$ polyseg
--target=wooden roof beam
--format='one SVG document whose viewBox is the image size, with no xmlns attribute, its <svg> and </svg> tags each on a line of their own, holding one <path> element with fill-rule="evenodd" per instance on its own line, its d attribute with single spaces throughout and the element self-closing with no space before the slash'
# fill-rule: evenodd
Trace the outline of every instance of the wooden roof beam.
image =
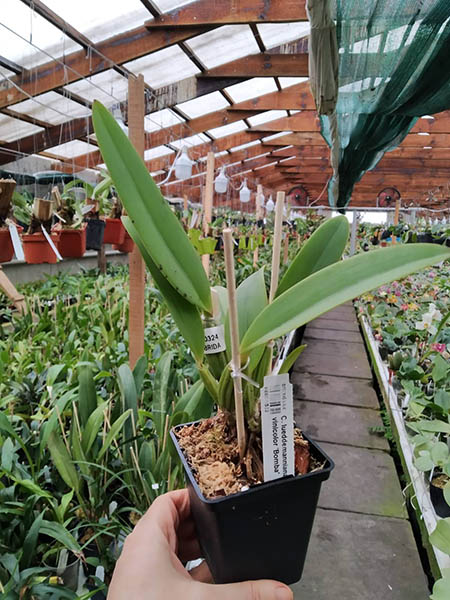
<svg viewBox="0 0 450 600">
<path fill-rule="evenodd" d="M 94 51 L 91 58 L 87 61 L 85 50 L 76 51 L 61 57 L 57 60 L 48 62 L 13 78 L 14 82 L 23 89 L 24 93 L 12 86 L 6 89 L 0 90 L 0 108 L 26 100 L 29 96 L 36 96 L 81 79 L 111 69 L 113 63 L 121 64 L 157 51 L 205 32 L 208 28 L 191 28 L 187 30 L 173 29 L 150 32 L 142 26 L 119 34 L 96 44 L 96 48 L 103 54 L 101 56 Z"/>
<path fill-rule="evenodd" d="M 218 77 L 238 77 L 242 78 L 259 77 L 275 77 L 279 76 L 290 77 L 308 77 L 309 72 L 308 67 L 308 53 L 283 54 L 261 53 L 247 56 L 213 68 L 208 70 L 199 77 L 203 78 Z"/>
<path fill-rule="evenodd" d="M 308 21 L 305 5 L 305 0 L 248 0 L 244 3 L 233 0 L 220 0 L 220 2 L 211 2 L 211 0 L 197 0 L 197 1 L 169 12 L 144 24 L 150 29 L 170 27 L 189 27 L 201 25 L 220 25 L 262 23 L 280 23 L 304 21 Z"/>
</svg>

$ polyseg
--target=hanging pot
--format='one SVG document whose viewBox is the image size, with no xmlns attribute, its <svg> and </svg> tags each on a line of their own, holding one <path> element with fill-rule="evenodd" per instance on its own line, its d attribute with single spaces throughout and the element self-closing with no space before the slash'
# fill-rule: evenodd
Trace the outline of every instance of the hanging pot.
<svg viewBox="0 0 450 600">
<path fill-rule="evenodd" d="M 0 228 L 0 263 L 2 263 L 11 261 L 14 255 L 14 249 L 10 235 L 9 228 Z"/>
<path fill-rule="evenodd" d="M 117 250 L 120 252 L 124 253 L 128 253 L 132 252 L 134 247 L 134 243 L 131 237 L 125 229 L 125 234 L 123 243 L 119 244 L 115 244 L 113 245 L 113 249 Z"/>
<path fill-rule="evenodd" d="M 124 242 L 125 236 L 125 229 L 122 223 L 121 219 L 106 218 L 106 223 L 103 240 L 103 244 L 113 244 L 120 245 Z"/>
<path fill-rule="evenodd" d="M 288 584 L 298 581 L 301 577 L 322 482 L 328 479 L 334 463 L 320 448 L 303 433 L 303 437 L 309 442 L 311 454 L 325 466 L 321 469 L 304 475 L 287 477 L 254 486 L 245 491 L 225 497 L 205 499 L 177 440 L 176 431 L 187 425 L 176 426 L 170 433 L 173 442 L 184 466 L 190 499 L 191 510 L 203 554 L 216 584 L 263 579 L 272 579 Z"/>
<path fill-rule="evenodd" d="M 88 219 L 86 229 L 86 250 L 101 250 L 101 246 L 102 246 L 105 227 L 105 221 L 98 219 Z"/>
<path fill-rule="evenodd" d="M 57 262 L 57 258 L 54 252 L 43 233 L 36 233 L 32 234 L 26 234 L 22 235 L 22 239 L 25 258 L 25 261 L 30 264 L 37 264 L 48 263 L 53 264 Z M 56 247 L 58 246 L 59 238 L 59 233 L 51 232 L 51 238 Z"/>
<path fill-rule="evenodd" d="M 63 258 L 79 258 L 83 256 L 86 250 L 86 228 L 84 225 L 81 229 L 61 229 L 59 239 L 58 250 Z"/>
</svg>

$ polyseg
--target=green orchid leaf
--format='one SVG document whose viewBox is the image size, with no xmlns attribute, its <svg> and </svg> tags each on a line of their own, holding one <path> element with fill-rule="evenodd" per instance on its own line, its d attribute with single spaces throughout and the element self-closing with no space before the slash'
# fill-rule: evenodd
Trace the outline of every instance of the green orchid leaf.
<svg viewBox="0 0 450 600">
<path fill-rule="evenodd" d="M 108 404 L 107 402 L 103 402 L 91 414 L 85 427 L 82 431 L 82 438 L 81 443 L 84 454 L 87 456 L 92 447 L 103 424 L 104 420 L 104 413 Z"/>
<path fill-rule="evenodd" d="M 435 529 L 429 536 L 430 541 L 433 545 L 446 554 L 450 554 L 450 518 L 447 518 L 439 520 Z"/>
<path fill-rule="evenodd" d="M 130 416 L 133 413 L 131 408 L 122 414 L 118 418 L 112 425 L 106 436 L 101 448 L 97 456 L 97 460 L 101 460 L 105 453 L 108 451 L 112 444 L 119 434 L 125 422 Z"/>
<path fill-rule="evenodd" d="M 302 352 L 306 349 L 307 345 L 305 344 L 299 346 L 289 353 L 289 354 L 283 362 L 278 373 L 279 374 L 283 374 L 288 373 L 291 368 L 294 364 Z"/>
<path fill-rule="evenodd" d="M 22 554 L 20 561 L 20 565 L 22 570 L 30 567 L 32 563 L 35 558 L 35 553 L 37 542 L 38 537 L 41 527 L 43 521 L 44 511 L 38 515 L 28 531 L 23 543 Z"/>
<path fill-rule="evenodd" d="M 52 538 L 57 541 L 70 551 L 77 553 L 81 553 L 81 548 L 78 543 L 69 531 L 62 525 L 56 522 L 47 521 L 43 520 L 41 524 L 40 531 L 41 534 L 46 535 Z"/>
<path fill-rule="evenodd" d="M 368 291 L 421 269 L 450 258 L 450 249 L 430 244 L 414 244 L 412 245 L 399 245 L 358 255 L 341 262 L 326 267 L 299 282 L 278 297 L 259 314 L 247 331 L 241 343 L 241 354 L 247 354 L 253 348 L 285 334 L 318 317 L 336 307 Z"/>
<path fill-rule="evenodd" d="M 348 239 L 349 231 L 349 224 L 347 218 L 342 215 L 325 221 L 312 235 L 301 248 L 287 270 L 280 282 L 276 292 L 277 297 L 287 290 L 310 275 L 340 260 L 344 251 Z"/>
<path fill-rule="evenodd" d="M 430 595 L 430 600 L 448 600 L 450 597 L 450 576 L 441 579 L 436 582 L 433 587 L 433 592 L 431 596 Z"/>
<path fill-rule="evenodd" d="M 203 327 L 200 314 L 196 306 L 195 306 L 188 301 L 173 287 L 169 283 L 158 268 L 147 251 L 138 233 L 128 217 L 123 217 L 122 221 L 137 245 L 150 272 L 156 284 L 164 298 L 168 306 L 173 318 L 186 342 L 191 349 L 194 356 L 198 362 L 202 361 L 204 353 L 204 336 Z"/>
<path fill-rule="evenodd" d="M 97 407 L 97 401 L 96 390 L 91 366 L 84 365 L 79 367 L 78 378 L 79 383 L 78 406 L 77 405 L 81 428 L 84 428 L 91 414 Z"/>
<path fill-rule="evenodd" d="M 50 455 L 57 470 L 63 480 L 69 487 L 77 492 L 79 491 L 80 483 L 72 458 L 67 449 L 63 441 L 59 436 L 57 432 L 53 431 L 49 436 L 47 444 L 50 451 Z"/>
<path fill-rule="evenodd" d="M 108 110 L 100 103 L 95 100 L 92 113 L 94 128 L 102 155 L 115 186 L 125 208 L 148 253 L 158 268 L 173 287 L 190 302 L 207 311 L 211 311 L 211 297 L 209 283 L 199 257 L 185 233 L 180 222 L 169 206 L 150 175 L 144 162 Z"/>
<path fill-rule="evenodd" d="M 236 296 L 238 315 L 239 339 L 242 340 L 250 325 L 267 305 L 268 301 L 264 276 L 264 267 L 244 280 L 238 287 L 236 291 Z M 259 362 L 264 351 L 264 345 L 261 345 L 250 354 L 250 361 L 248 367 L 248 373 L 252 373 Z M 225 333 L 228 358 L 231 359 L 231 340 L 229 322 L 229 316 L 228 314 L 225 325 Z"/>
</svg>

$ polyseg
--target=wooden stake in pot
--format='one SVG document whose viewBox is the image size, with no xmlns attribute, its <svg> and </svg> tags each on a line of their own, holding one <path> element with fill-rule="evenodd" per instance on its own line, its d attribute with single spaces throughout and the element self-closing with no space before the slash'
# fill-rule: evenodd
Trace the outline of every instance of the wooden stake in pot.
<svg viewBox="0 0 450 600">
<path fill-rule="evenodd" d="M 281 242 L 282 238 L 282 233 L 283 213 L 285 197 L 285 192 L 278 192 L 275 209 L 275 219 L 274 228 L 273 247 L 272 258 L 271 281 L 269 297 L 269 302 L 272 302 L 275 296 L 276 290 L 278 286 L 280 265 Z"/>
<path fill-rule="evenodd" d="M 238 443 L 241 460 L 244 458 L 246 449 L 246 438 L 244 414 L 243 403 L 242 380 L 240 373 L 241 366 L 240 361 L 238 314 L 237 309 L 235 279 L 232 230 L 227 228 L 223 230 L 226 277 L 229 307 L 230 327 L 231 347 L 235 405 L 235 411 L 237 430 Z"/>
<path fill-rule="evenodd" d="M 261 220 L 263 219 L 264 209 L 262 205 L 263 199 L 263 186 L 260 184 L 258 184 L 257 187 L 255 216 L 257 221 Z M 258 262 L 259 254 L 259 249 L 258 244 L 254 250 L 253 257 L 253 267 L 256 268 Z M 255 230 L 255 236 L 258 236 L 258 225 L 256 225 Z"/>
<path fill-rule="evenodd" d="M 394 216 L 394 220 L 393 224 L 395 228 L 399 223 L 399 216 L 401 204 L 401 202 L 400 198 L 397 198 L 396 201 Z M 392 244 L 396 244 L 396 236 L 395 232 L 393 232 L 392 237 Z"/>
<path fill-rule="evenodd" d="M 53 206 L 53 201 L 40 198 L 35 198 L 33 205 L 33 214 L 40 223 L 44 223 L 50 220 L 52 216 Z"/>
</svg>

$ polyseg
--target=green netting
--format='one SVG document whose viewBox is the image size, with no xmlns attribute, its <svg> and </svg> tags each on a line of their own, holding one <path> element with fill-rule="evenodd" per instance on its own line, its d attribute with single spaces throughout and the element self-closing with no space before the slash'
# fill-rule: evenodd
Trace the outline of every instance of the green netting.
<svg viewBox="0 0 450 600">
<path fill-rule="evenodd" d="M 331 13 L 336 21 L 339 56 L 339 90 L 336 108 L 337 128 L 332 116 L 321 116 L 323 135 L 338 157 L 338 167 L 334 164 L 335 174 L 329 185 L 329 201 L 332 206 L 344 207 L 349 203 L 354 185 L 366 171 L 374 167 L 386 151 L 392 150 L 403 140 L 420 116 L 438 112 L 450 108 L 450 0 L 331 0 Z M 323 4 L 327 0 L 308 0 L 308 5 Z"/>
</svg>

